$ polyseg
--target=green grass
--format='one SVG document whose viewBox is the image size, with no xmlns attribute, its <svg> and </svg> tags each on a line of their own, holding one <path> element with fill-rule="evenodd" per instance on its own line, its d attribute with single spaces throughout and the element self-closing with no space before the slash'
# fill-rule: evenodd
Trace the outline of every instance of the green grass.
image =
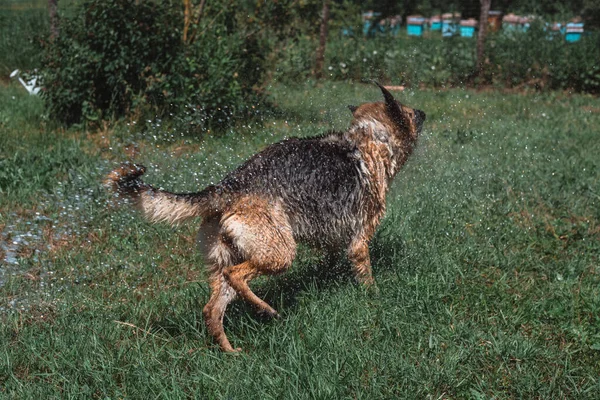
<svg viewBox="0 0 600 400">
<path fill-rule="evenodd" d="M 48 2 L 44 0 L 0 0 L 0 79 L 7 80 L 10 73 L 16 69 L 29 72 L 42 68 L 42 48 L 41 43 L 49 40 L 50 30 L 50 24 L 48 10 Z M 72 7 L 79 0 L 62 0 L 58 2 L 61 16 L 68 15 L 71 11 Z"/>
<path fill-rule="evenodd" d="M 5 78 L 15 69 L 30 70 L 41 67 L 41 48 L 39 41 L 48 39 L 49 31 L 49 18 L 45 3 L 37 1 L 33 2 L 16 2 L 3 0 L 7 3 L 0 3 L 0 77 Z"/>
<path fill-rule="evenodd" d="M 381 95 L 370 85 L 327 84 L 322 87 L 278 87 L 271 89 L 280 114 L 225 133 L 197 139 L 153 125 L 142 132 L 122 125 L 96 133 L 49 129 L 39 100 L 14 87 L 0 89 L 0 286 L 0 397 L 15 398 L 365 398 L 597 398 L 600 388 L 600 111 L 596 97 L 543 94 L 480 93 L 462 90 L 405 92 L 397 97 L 428 112 L 426 129 L 415 154 L 397 178 L 388 199 L 388 214 L 371 246 L 377 290 L 366 291 L 354 283 L 344 261 L 333 271 L 325 270 L 318 254 L 303 248 L 291 271 L 284 276 L 258 280 L 253 287 L 284 316 L 280 321 L 263 320 L 242 302 L 235 302 L 226 315 L 226 329 L 233 344 L 246 350 L 238 356 L 223 354 L 214 347 L 202 323 L 201 308 L 209 295 L 202 260 L 195 250 L 193 225 L 176 228 L 146 223 L 127 207 L 116 207 L 100 186 L 101 176 L 120 161 L 128 158 L 149 166 L 147 181 L 176 190 L 195 190 L 216 180 L 257 150 L 286 136 L 318 134 L 330 128 L 343 129 L 351 117 L 345 105 L 377 100 Z"/>
</svg>

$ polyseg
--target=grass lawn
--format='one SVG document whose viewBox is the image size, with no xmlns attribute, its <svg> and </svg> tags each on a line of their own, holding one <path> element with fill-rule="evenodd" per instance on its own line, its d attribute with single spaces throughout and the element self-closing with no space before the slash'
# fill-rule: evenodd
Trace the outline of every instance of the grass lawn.
<svg viewBox="0 0 600 400">
<path fill-rule="evenodd" d="M 417 151 L 398 176 L 388 197 L 388 213 L 371 247 L 377 290 L 366 290 L 354 283 L 345 260 L 333 270 L 326 269 L 319 254 L 303 248 L 289 274 L 255 281 L 255 290 L 284 316 L 280 321 L 260 319 L 250 307 L 237 300 L 227 312 L 225 326 L 232 344 L 245 350 L 239 357 L 221 353 L 212 343 L 203 325 L 201 309 L 208 297 L 205 271 L 195 247 L 195 224 L 175 228 L 147 223 L 128 207 L 117 207 L 100 185 L 102 176 L 124 159 L 148 165 L 147 182 L 177 191 L 194 191 L 216 180 L 262 147 L 285 137 L 311 135 L 333 128 L 345 129 L 351 116 L 345 105 L 381 99 L 375 86 L 326 83 L 323 87 L 272 87 L 277 113 L 231 131 L 198 139 L 153 123 L 142 129 L 124 124 L 92 133 L 54 129 L 43 115 L 42 103 L 16 86 L 0 87 L 0 398 L 291 398 L 432 398 L 597 398 L 600 391 L 600 106 L 596 97 L 561 94 L 523 94 L 453 90 L 406 91 L 396 97 L 428 113 L 425 130 Z"/>
</svg>

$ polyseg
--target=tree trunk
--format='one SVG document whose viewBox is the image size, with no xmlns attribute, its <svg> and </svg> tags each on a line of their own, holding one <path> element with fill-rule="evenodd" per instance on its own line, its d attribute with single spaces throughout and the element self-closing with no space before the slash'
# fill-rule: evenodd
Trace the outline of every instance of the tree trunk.
<svg viewBox="0 0 600 400">
<path fill-rule="evenodd" d="M 193 43 L 195 41 L 201 18 L 202 18 L 204 9 L 206 4 L 206 0 L 201 0 L 199 5 L 195 11 L 193 31 L 192 29 L 191 33 L 187 39 L 185 34 L 184 37 L 184 41 L 189 44 Z"/>
<path fill-rule="evenodd" d="M 481 75 L 483 71 L 485 52 L 485 40 L 487 32 L 488 22 L 488 17 L 491 4 L 491 0 L 480 0 L 481 8 L 479 22 L 479 29 L 477 41 L 477 55 L 475 76 Z"/>
<path fill-rule="evenodd" d="M 187 41 L 187 35 L 189 28 L 189 27 L 191 20 L 191 0 L 183 0 L 184 10 L 184 25 L 182 37 L 184 43 L 188 42 Z"/>
<path fill-rule="evenodd" d="M 328 32 L 329 8 L 329 0 L 323 0 L 322 17 L 320 29 L 319 47 L 318 47 L 316 55 L 315 71 L 315 78 L 320 79 L 323 74 L 323 70 L 326 44 Z"/>
<path fill-rule="evenodd" d="M 58 21 L 57 4 L 57 0 L 48 0 L 48 5 L 50 21 L 50 39 L 53 40 L 58 37 L 59 31 Z"/>
</svg>

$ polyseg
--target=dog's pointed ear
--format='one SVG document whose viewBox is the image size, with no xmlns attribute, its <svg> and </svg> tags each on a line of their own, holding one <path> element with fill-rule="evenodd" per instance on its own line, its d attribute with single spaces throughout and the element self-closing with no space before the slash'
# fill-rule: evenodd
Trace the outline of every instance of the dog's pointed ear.
<svg viewBox="0 0 600 400">
<path fill-rule="evenodd" d="M 386 106 L 390 116 L 394 119 L 400 123 L 404 123 L 404 116 L 400 104 L 386 88 L 375 80 L 371 81 L 379 87 L 383 94 Z"/>
<path fill-rule="evenodd" d="M 347 106 L 349 110 L 350 110 L 352 114 L 354 114 L 358 107 L 353 105 L 349 105 Z"/>
<path fill-rule="evenodd" d="M 374 80 L 372 82 L 380 88 L 384 97 L 386 104 L 396 104 L 396 101 L 392 94 L 382 85 L 378 82 Z"/>
</svg>

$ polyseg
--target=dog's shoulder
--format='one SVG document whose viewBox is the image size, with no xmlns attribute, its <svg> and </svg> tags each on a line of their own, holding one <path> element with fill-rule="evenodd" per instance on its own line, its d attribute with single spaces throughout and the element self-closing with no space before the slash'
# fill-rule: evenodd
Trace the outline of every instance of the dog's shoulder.
<svg viewBox="0 0 600 400">
<path fill-rule="evenodd" d="M 308 165 L 314 162 L 320 163 L 324 161 L 328 163 L 337 160 L 342 160 L 349 157 L 352 158 L 352 154 L 356 151 L 356 145 L 345 139 L 342 132 L 329 132 L 321 135 L 309 137 L 292 137 L 271 145 L 266 148 L 248 160 L 246 164 L 252 164 L 269 165 L 273 163 L 281 167 L 290 162 L 296 164 L 297 166 Z"/>
<path fill-rule="evenodd" d="M 290 146 L 299 146 L 304 149 L 312 146 L 316 146 L 315 148 L 319 150 L 344 151 L 353 150 L 356 146 L 344 136 L 344 132 L 334 131 L 330 131 L 316 136 L 302 137 L 293 137 L 283 140 L 275 145 Z"/>
</svg>

